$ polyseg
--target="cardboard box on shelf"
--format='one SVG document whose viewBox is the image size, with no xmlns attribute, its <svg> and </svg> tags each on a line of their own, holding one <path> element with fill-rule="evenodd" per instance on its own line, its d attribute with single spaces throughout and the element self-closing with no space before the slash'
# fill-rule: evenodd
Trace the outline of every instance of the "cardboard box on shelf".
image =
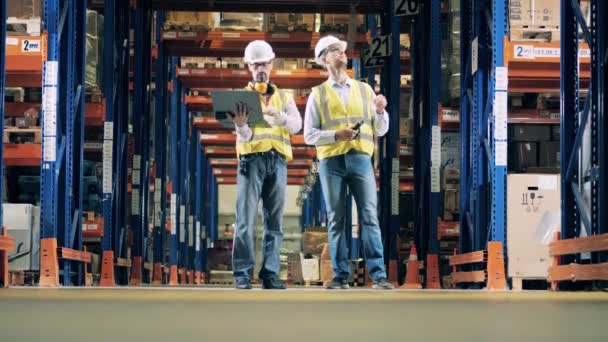
<svg viewBox="0 0 608 342">
<path fill-rule="evenodd" d="M 215 26 L 223 29 L 245 31 L 262 31 L 264 24 L 264 18 L 263 13 L 242 13 L 224 12 L 220 12 L 216 14 Z"/>
<path fill-rule="evenodd" d="M 315 14 L 282 13 L 264 13 L 264 25 L 269 32 L 290 32 L 294 31 L 307 32 L 314 32 Z"/>
<path fill-rule="evenodd" d="M 365 33 L 365 23 L 363 15 L 355 15 L 354 18 L 349 14 L 321 14 L 320 31 L 322 33 L 328 32 L 347 33 L 349 24 L 350 24 L 352 19 L 355 26 L 355 31 L 361 33 Z"/>
<path fill-rule="evenodd" d="M 204 31 L 213 29 L 216 25 L 216 19 L 212 12 L 197 12 L 175 11 L 168 11 L 165 22 L 165 29 L 179 29 L 197 31 Z"/>
<path fill-rule="evenodd" d="M 11 0 L 6 3 L 6 17 L 14 17 L 23 19 L 36 18 L 34 17 L 42 18 L 43 14 L 43 5 L 44 5 L 42 0 Z"/>
<path fill-rule="evenodd" d="M 559 231 L 561 219 L 560 200 L 560 175 L 531 174 L 521 175 L 512 174 L 507 177 L 507 224 L 508 266 L 508 276 L 529 279 L 537 278 L 544 279 L 547 275 L 547 271 L 551 263 L 548 245 L 553 237 L 553 232 Z"/>
<path fill-rule="evenodd" d="M 323 250 L 324 244 L 328 244 L 328 235 L 327 230 L 317 229 L 309 229 L 304 232 L 302 239 L 303 248 L 303 252 L 305 256 L 309 255 L 313 255 L 320 256 Z"/>
<path fill-rule="evenodd" d="M 315 258 L 311 258 L 309 259 L 301 259 L 302 271 L 303 281 L 319 281 L 319 259 Z"/>
</svg>

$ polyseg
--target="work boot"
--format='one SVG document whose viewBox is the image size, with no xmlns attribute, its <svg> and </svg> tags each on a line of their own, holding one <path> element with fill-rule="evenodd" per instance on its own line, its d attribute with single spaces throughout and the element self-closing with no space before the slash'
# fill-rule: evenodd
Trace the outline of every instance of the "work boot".
<svg viewBox="0 0 608 342">
<path fill-rule="evenodd" d="M 276 277 L 268 277 L 270 278 L 266 278 L 262 279 L 262 288 L 265 289 L 273 289 L 282 290 L 286 289 L 286 285 L 279 281 L 280 280 Z"/>
<path fill-rule="evenodd" d="M 336 290 L 343 289 L 345 290 L 350 288 L 349 285 L 346 280 L 345 280 L 341 278 L 333 278 L 331 282 L 330 282 L 326 285 L 326 289 Z"/>
<path fill-rule="evenodd" d="M 391 283 L 388 282 L 386 278 L 381 278 L 376 281 L 374 281 L 372 288 L 375 289 L 387 290 L 391 290 L 395 288 L 394 287 Z"/>
<path fill-rule="evenodd" d="M 248 290 L 252 289 L 252 285 L 250 280 L 245 278 L 235 279 L 235 285 L 236 289 L 243 290 Z"/>
</svg>

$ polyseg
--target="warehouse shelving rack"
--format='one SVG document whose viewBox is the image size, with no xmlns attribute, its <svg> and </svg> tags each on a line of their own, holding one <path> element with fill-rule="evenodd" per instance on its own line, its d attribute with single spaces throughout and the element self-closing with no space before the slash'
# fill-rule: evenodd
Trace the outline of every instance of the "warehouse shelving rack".
<svg viewBox="0 0 608 342">
<path fill-rule="evenodd" d="M 507 96 L 509 77 L 509 72 L 505 65 L 505 40 L 507 25 L 507 0 L 479 1 L 464 1 L 460 2 L 461 14 L 461 169 L 460 232 L 459 252 L 463 254 L 485 250 L 489 241 L 500 242 L 505 250 L 506 205 L 507 135 Z M 504 279 L 504 267 L 501 278 Z"/>
<path fill-rule="evenodd" d="M 561 239 L 572 244 L 570 251 L 573 255 L 561 256 L 561 264 L 580 263 L 585 259 L 580 252 L 591 252 L 590 265 L 582 266 L 580 270 L 567 270 L 568 276 L 560 275 L 560 267 L 553 267 L 549 273 L 550 280 L 608 280 L 605 275 L 608 256 L 606 243 L 600 243 L 587 250 L 579 245 L 575 245 L 577 238 L 588 236 L 592 239 L 605 237 L 608 232 L 608 223 L 606 210 L 608 202 L 607 182 L 608 178 L 606 160 L 606 136 L 608 129 L 605 81 L 608 55 L 607 49 L 606 19 L 608 12 L 608 7 L 604 1 L 591 0 L 590 5 L 591 13 L 589 22 L 585 21 L 578 2 L 561 0 L 561 74 L 560 93 L 562 101 L 560 141 L 561 147 Z M 581 46 L 578 36 L 579 28 L 582 29 L 583 40 L 590 49 L 590 63 L 584 63 L 587 58 L 581 58 Z M 585 130 L 589 132 L 590 140 L 588 145 L 582 142 Z M 583 105 L 581 92 L 588 90 Z M 583 239 L 578 239 L 579 242 L 588 242 Z"/>
</svg>

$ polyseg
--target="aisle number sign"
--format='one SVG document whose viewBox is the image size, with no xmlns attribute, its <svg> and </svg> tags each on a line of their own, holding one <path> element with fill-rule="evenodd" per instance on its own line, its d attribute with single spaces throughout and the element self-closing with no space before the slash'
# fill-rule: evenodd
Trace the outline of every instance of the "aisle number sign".
<svg viewBox="0 0 608 342">
<path fill-rule="evenodd" d="M 395 5 L 394 12 L 395 16 L 401 16 L 414 15 L 418 13 L 419 11 L 419 0 L 397 0 L 395 1 Z"/>
<path fill-rule="evenodd" d="M 368 48 L 364 51 L 363 58 L 363 63 L 365 68 L 378 67 L 385 65 L 385 58 L 391 55 L 391 50 L 390 41 L 391 35 L 387 35 L 385 36 L 380 36 L 373 38 Z"/>
<path fill-rule="evenodd" d="M 24 52 L 40 52 L 41 50 L 41 40 L 23 39 L 21 42 L 21 51 Z"/>
</svg>

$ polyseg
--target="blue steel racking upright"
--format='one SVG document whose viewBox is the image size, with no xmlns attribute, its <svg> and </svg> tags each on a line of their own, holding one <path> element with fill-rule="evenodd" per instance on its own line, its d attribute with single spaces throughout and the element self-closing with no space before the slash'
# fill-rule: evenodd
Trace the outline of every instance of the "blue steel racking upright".
<svg viewBox="0 0 608 342">
<path fill-rule="evenodd" d="M 586 22 L 582 14 L 579 2 L 575 0 L 561 0 L 561 7 L 561 129 L 560 133 L 561 167 L 561 238 L 566 239 L 608 233 L 607 208 L 608 202 L 607 183 L 608 179 L 606 138 L 608 123 L 605 112 L 607 108 L 605 82 L 608 59 L 608 41 L 607 24 L 608 6 L 605 1 L 590 0 L 590 22 Z M 591 80 L 582 111 L 580 106 L 583 96 L 580 89 L 579 42 L 578 33 L 581 27 L 584 41 L 588 44 L 591 50 Z M 591 253 L 592 263 L 607 262 L 608 253 Z M 580 262 L 581 255 L 563 257 L 562 263 Z M 585 131 L 590 133 L 590 144 L 583 144 Z"/>
<path fill-rule="evenodd" d="M 0 127 L 4 132 L 5 108 L 4 104 L 5 100 L 5 88 L 6 44 L 0 44 Z M 0 42 L 6 42 L 6 0 L 1 0 L 0 5 Z M 0 143 L 0 193 L 3 196 L 5 188 L 3 190 L 4 182 L 3 178 L 4 176 L 4 139 Z M 3 230 L 3 206 L 0 204 L 0 230 Z"/>
<path fill-rule="evenodd" d="M 484 1 L 480 0 L 469 1 L 461 0 L 461 155 L 461 179 L 460 220 L 461 232 L 459 244 L 459 252 L 464 253 L 482 250 L 486 248 L 489 241 L 501 242 L 505 250 L 506 205 L 507 133 L 507 98 L 508 72 L 504 65 L 504 41 L 507 25 L 507 0 Z"/>
<path fill-rule="evenodd" d="M 151 89 L 150 77 L 151 73 L 151 32 L 152 14 L 149 8 L 149 0 L 136 2 L 135 14 L 134 41 L 134 63 L 133 108 L 131 117 L 132 121 L 134 141 L 134 156 L 132 162 L 131 220 L 131 227 L 134 237 L 134 243 L 132 253 L 131 285 L 140 285 L 148 277 L 142 277 L 145 252 L 147 248 L 145 243 L 148 230 L 148 219 L 149 169 L 149 133 Z"/>
<path fill-rule="evenodd" d="M 57 246 L 78 251 L 82 249 L 81 223 L 82 217 L 82 198 L 84 122 L 84 83 L 86 32 L 86 1 L 72 1 L 44 0 L 45 27 L 48 33 L 48 46 L 47 59 L 44 63 L 43 82 L 42 127 L 43 132 L 41 174 L 41 259 L 40 286 L 59 286 L 60 268 L 63 274 L 62 285 L 72 285 L 75 271 L 77 285 L 83 283 L 83 268 L 80 264 L 73 271 L 74 262 L 64 258 L 60 264 L 57 258 Z"/>
<path fill-rule="evenodd" d="M 103 255 L 100 286 L 114 286 L 117 281 L 122 284 L 128 283 L 126 277 L 127 273 L 125 269 L 117 269 L 115 265 L 115 258 L 126 257 L 126 218 L 128 214 L 126 209 L 127 187 L 128 138 L 129 70 L 129 22 L 131 13 L 129 1 L 105 0 L 104 5 L 103 92 L 106 103 L 106 120 L 104 124 L 102 200 L 102 211 L 104 219 L 104 234 L 102 243 Z"/>
</svg>

